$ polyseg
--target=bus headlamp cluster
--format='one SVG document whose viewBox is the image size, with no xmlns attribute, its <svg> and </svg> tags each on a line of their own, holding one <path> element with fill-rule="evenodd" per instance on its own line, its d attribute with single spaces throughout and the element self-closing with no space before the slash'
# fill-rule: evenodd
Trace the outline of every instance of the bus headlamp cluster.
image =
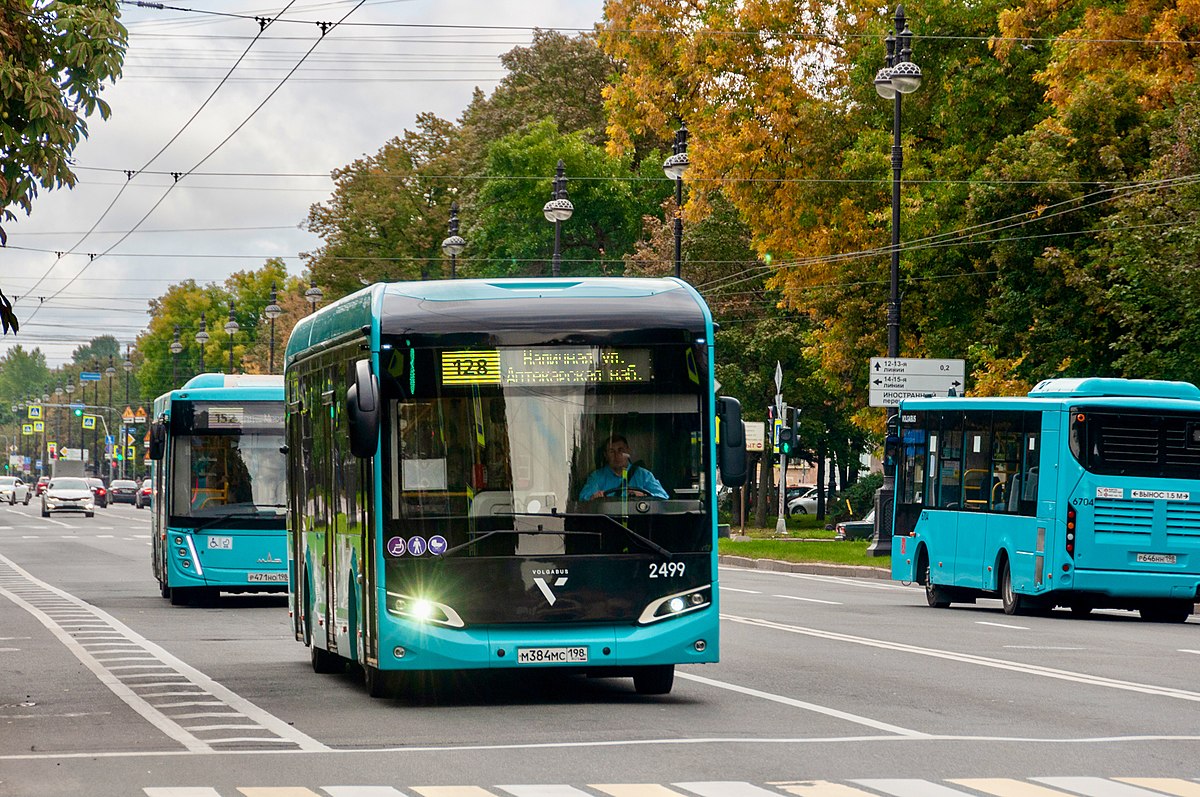
<svg viewBox="0 0 1200 797">
<path fill-rule="evenodd" d="M 646 605 L 638 620 L 639 624 L 647 624 L 693 612 L 711 606 L 711 584 L 659 598 Z"/>
<path fill-rule="evenodd" d="M 455 610 L 449 606 L 425 597 L 388 592 L 386 606 L 389 614 L 405 618 L 420 623 L 428 623 L 461 629 L 465 624 Z"/>
</svg>

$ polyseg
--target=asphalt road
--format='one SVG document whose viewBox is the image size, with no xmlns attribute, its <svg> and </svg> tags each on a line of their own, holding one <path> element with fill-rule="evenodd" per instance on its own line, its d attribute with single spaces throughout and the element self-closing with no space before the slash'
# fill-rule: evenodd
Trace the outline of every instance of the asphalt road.
<svg viewBox="0 0 1200 797">
<path fill-rule="evenodd" d="M 1200 796 L 1200 617 L 1178 626 L 1142 623 L 1133 612 L 1097 612 L 1091 617 L 1006 617 L 996 600 L 942 611 L 927 608 L 921 590 L 886 581 L 721 568 L 722 663 L 680 669 L 670 696 L 638 697 L 629 679 L 593 679 L 528 673 L 480 673 L 436 678 L 421 696 L 373 701 L 353 676 L 313 674 L 305 648 L 292 638 L 284 598 L 227 596 L 204 606 L 174 607 L 159 597 L 149 564 L 149 512 L 120 505 L 83 517 L 39 518 L 36 505 L 0 508 L 0 795 L 145 795 L 149 797 L 488 797 L 861 797 L 865 795 L 904 797 L 1091 795 L 1097 797 Z"/>
</svg>

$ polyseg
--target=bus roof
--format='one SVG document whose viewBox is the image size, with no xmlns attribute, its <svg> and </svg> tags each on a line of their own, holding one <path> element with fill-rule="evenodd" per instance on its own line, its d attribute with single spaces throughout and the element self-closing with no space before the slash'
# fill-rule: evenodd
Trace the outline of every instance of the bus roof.
<svg viewBox="0 0 1200 797">
<path fill-rule="evenodd" d="M 1092 377 L 1088 378 L 1063 378 L 1044 380 L 1036 385 L 1026 396 L 994 397 L 932 397 L 903 399 L 900 408 L 915 410 L 950 409 L 1019 409 L 1034 406 L 1065 405 L 1084 399 L 1090 404 L 1110 404 L 1116 406 L 1142 406 L 1163 408 L 1180 401 L 1200 402 L 1200 389 L 1191 383 L 1178 381 L 1107 378 Z"/>
<path fill-rule="evenodd" d="M 286 363 L 311 347 L 353 334 L 386 334 L 527 333 L 533 338 L 541 331 L 567 331 L 611 333 L 615 331 L 682 331 L 711 340 L 711 315 L 699 294 L 688 283 L 672 278 L 581 277 L 439 280 L 376 284 L 334 302 L 298 322 L 287 342 Z"/>
<path fill-rule="evenodd" d="M 155 417 L 169 411 L 170 402 L 177 400 L 222 401 L 282 401 L 284 397 L 284 384 L 282 375 L 205 373 L 194 376 L 180 388 L 163 394 L 156 398 L 153 404 Z"/>
</svg>

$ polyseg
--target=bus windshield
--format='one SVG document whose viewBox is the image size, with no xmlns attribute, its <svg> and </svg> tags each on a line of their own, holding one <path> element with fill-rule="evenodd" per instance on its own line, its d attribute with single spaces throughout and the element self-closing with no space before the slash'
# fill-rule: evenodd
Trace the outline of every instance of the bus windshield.
<svg viewBox="0 0 1200 797">
<path fill-rule="evenodd" d="M 170 514 L 177 518 L 203 519 L 232 514 L 259 513 L 269 516 L 283 515 L 286 509 L 285 475 L 286 459 L 280 450 L 283 440 L 282 427 L 269 428 L 270 422 L 282 421 L 282 405 L 276 402 L 263 412 L 253 407 L 206 406 L 200 403 L 179 402 L 185 406 L 175 408 L 176 415 L 190 414 L 192 419 L 187 434 L 177 434 L 174 442 L 171 467 L 172 481 Z"/>
<path fill-rule="evenodd" d="M 546 354 L 536 349 L 519 350 L 527 362 L 532 351 L 540 365 L 524 372 L 502 371 L 473 375 L 461 376 L 459 366 L 443 353 L 442 379 L 430 381 L 409 398 L 389 402 L 386 449 L 389 462 L 390 517 L 395 520 L 444 520 L 434 524 L 439 534 L 474 533 L 494 528 L 558 530 L 544 516 L 618 516 L 622 525 L 637 526 L 644 534 L 656 531 L 688 550 L 701 543 L 702 519 L 707 500 L 700 389 L 687 379 L 684 348 L 606 350 L 573 347 Z M 581 375 L 575 361 L 601 363 L 607 357 L 613 369 Z M 500 366 L 518 357 L 501 348 L 496 361 Z M 684 378 L 674 373 L 669 361 L 678 361 Z M 615 527 L 602 517 L 597 527 Z"/>
</svg>

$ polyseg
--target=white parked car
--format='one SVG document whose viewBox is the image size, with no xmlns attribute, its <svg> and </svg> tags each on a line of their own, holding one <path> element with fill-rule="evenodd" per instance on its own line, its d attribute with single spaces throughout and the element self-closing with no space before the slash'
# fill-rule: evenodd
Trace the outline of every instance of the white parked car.
<svg viewBox="0 0 1200 797">
<path fill-rule="evenodd" d="M 93 490 L 83 477 L 53 477 L 42 495 L 41 517 L 49 517 L 52 512 L 61 511 L 83 511 L 86 517 L 93 517 L 95 507 Z"/>
<path fill-rule="evenodd" d="M 0 478 L 0 502 L 7 501 L 11 506 L 19 501 L 26 505 L 31 501 L 32 488 L 18 477 L 4 476 Z"/>
<path fill-rule="evenodd" d="M 815 485 L 802 490 L 800 494 L 794 497 L 787 502 L 786 509 L 788 516 L 811 514 L 815 514 L 817 510 L 817 503 L 818 489 Z M 828 506 L 828 495 L 827 497 L 827 508 Z"/>
</svg>

